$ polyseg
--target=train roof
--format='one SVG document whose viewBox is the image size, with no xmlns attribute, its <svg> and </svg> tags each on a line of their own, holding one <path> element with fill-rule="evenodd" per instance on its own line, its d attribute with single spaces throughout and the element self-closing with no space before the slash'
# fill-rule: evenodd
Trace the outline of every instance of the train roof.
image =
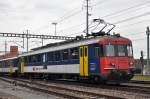
<svg viewBox="0 0 150 99">
<path fill-rule="evenodd" d="M 109 36 L 101 38 L 99 42 L 101 43 L 99 44 L 131 44 L 131 40 L 127 38 L 123 37 L 116 37 L 112 36 Z"/>
<path fill-rule="evenodd" d="M 96 37 L 92 38 L 87 38 L 79 40 L 72 40 L 65 42 L 58 43 L 50 44 L 47 46 L 43 48 L 36 50 L 31 51 L 27 53 L 23 53 L 22 55 L 19 55 L 19 57 L 24 56 L 33 55 L 47 52 L 61 50 L 71 48 L 80 46 L 85 45 L 96 43 L 98 43 L 98 42 L 100 38 L 101 37 Z"/>
<path fill-rule="evenodd" d="M 117 35 L 107 35 L 105 36 L 99 36 L 88 38 L 86 38 L 78 40 L 71 40 L 62 42 L 49 44 L 43 47 L 41 47 L 34 49 L 31 51 L 27 53 L 22 53 L 24 54 L 19 55 L 19 57 L 31 55 L 35 55 L 37 54 L 49 52 L 54 51 L 66 49 L 80 46 L 85 45 L 96 43 L 100 42 L 102 40 L 106 40 L 115 39 L 115 38 L 117 39 L 132 42 L 128 39 L 123 37 L 121 37 Z"/>
<path fill-rule="evenodd" d="M 17 59 L 19 57 L 13 57 L 9 58 L 1 59 L 0 62 L 3 61 L 8 60 Z"/>
</svg>

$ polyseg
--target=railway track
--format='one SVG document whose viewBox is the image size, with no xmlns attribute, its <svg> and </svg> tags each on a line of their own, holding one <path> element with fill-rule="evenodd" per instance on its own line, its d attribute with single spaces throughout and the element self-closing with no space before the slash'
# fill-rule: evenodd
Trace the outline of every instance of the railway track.
<svg viewBox="0 0 150 99">
<path fill-rule="evenodd" d="M 115 90 L 129 92 L 143 94 L 147 94 L 150 99 L 150 87 L 146 87 L 142 85 L 140 86 L 131 85 L 127 83 L 125 84 L 118 85 L 110 84 L 106 85 L 100 84 L 92 84 L 88 83 L 90 84 L 86 83 L 78 82 L 74 81 L 70 81 L 60 80 L 61 81 L 55 80 L 56 81 L 49 81 L 53 83 L 54 82 L 54 83 L 58 83 L 63 84 L 61 83 L 68 85 L 76 85 L 92 88 L 100 88 L 104 89 Z"/>
<path fill-rule="evenodd" d="M 134 83 L 141 84 L 146 84 L 150 85 L 150 81 L 143 81 L 135 80 L 131 80 L 130 83 Z"/>
<path fill-rule="evenodd" d="M 130 83 L 120 84 L 122 85 L 108 84 L 107 85 L 101 84 L 94 84 L 81 82 L 73 81 L 59 80 L 55 80 L 53 81 L 49 81 L 51 82 L 58 83 L 62 84 L 61 83 L 68 85 L 68 84 L 73 85 L 78 85 L 87 87 L 96 88 L 108 89 L 113 90 L 125 91 L 130 92 L 146 94 L 150 95 L 150 85 L 149 87 L 145 86 L 142 85 L 138 86 L 132 84 L 131 86 Z"/>
<path fill-rule="evenodd" d="M 98 93 L 90 92 L 91 91 L 80 90 L 68 88 L 58 86 L 52 85 L 49 84 L 49 85 L 42 83 L 37 82 L 35 81 L 20 79 L 0 78 L 1 80 L 11 83 L 13 82 L 14 83 L 17 85 L 29 88 L 29 89 L 37 91 L 37 90 L 42 92 L 51 94 L 66 98 L 73 99 L 125 99 L 117 96 L 112 96 Z"/>
</svg>

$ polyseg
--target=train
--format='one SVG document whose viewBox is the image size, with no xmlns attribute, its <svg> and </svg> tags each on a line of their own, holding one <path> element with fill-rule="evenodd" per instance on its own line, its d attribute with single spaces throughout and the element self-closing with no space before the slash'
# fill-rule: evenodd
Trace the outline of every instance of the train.
<svg viewBox="0 0 150 99">
<path fill-rule="evenodd" d="M 16 57 L 13 57 L 0 60 L 0 75 L 11 75 L 21 77 L 30 77 L 34 78 L 34 77 L 50 79 L 67 79 L 84 80 L 100 82 L 106 82 L 110 81 L 117 82 L 125 82 L 131 80 L 134 75 L 134 61 L 132 43 L 130 39 L 123 37 L 118 34 L 113 34 L 115 35 L 106 35 L 94 36 L 85 38 L 81 38 L 76 40 L 65 41 L 60 43 L 55 43 L 51 44 L 48 46 L 34 50 L 21 54 Z"/>
</svg>

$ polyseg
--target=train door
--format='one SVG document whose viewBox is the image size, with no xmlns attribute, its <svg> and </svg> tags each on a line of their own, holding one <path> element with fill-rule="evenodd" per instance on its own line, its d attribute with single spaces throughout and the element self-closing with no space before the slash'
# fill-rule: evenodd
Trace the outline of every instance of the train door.
<svg viewBox="0 0 150 99">
<path fill-rule="evenodd" d="M 19 73 L 23 74 L 24 72 L 24 57 L 20 57 L 19 62 Z"/>
<path fill-rule="evenodd" d="M 88 66 L 88 46 L 81 46 L 80 49 L 80 76 L 88 76 L 89 75 Z"/>
</svg>

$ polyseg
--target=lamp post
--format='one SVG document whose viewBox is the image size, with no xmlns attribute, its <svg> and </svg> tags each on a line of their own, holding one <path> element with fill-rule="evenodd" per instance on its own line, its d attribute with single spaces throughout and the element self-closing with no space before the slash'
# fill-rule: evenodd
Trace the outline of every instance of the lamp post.
<svg viewBox="0 0 150 99">
<path fill-rule="evenodd" d="M 55 37 L 56 35 L 56 27 L 57 23 L 55 22 L 54 22 L 51 24 L 55 26 Z"/>
</svg>

